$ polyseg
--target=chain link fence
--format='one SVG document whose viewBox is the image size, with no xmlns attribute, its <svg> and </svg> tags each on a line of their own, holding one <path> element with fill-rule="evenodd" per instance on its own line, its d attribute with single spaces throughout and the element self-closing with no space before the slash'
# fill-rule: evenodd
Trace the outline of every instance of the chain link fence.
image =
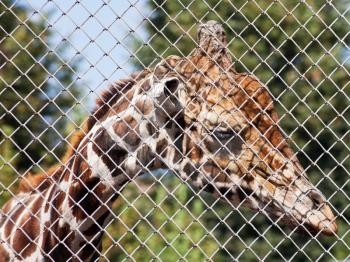
<svg viewBox="0 0 350 262">
<path fill-rule="evenodd" d="M 350 259 L 349 203 L 350 137 L 349 124 L 350 114 L 349 31 L 350 3 L 346 1 L 311 1 L 175 0 L 72 1 L 42 0 L 5 0 L 0 3 L 0 205 L 0 261 L 253 261 L 346 261 Z"/>
</svg>

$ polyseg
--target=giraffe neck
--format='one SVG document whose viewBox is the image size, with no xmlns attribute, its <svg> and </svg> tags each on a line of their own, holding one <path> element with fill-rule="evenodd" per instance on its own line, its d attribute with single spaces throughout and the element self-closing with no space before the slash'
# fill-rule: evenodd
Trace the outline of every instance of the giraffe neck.
<svg viewBox="0 0 350 262">
<path fill-rule="evenodd" d="M 74 257 L 84 260 L 93 260 L 99 256 L 103 229 L 112 218 L 111 204 L 118 196 L 127 183 L 134 180 L 140 174 L 149 173 L 158 168 L 170 168 L 178 170 L 182 162 L 182 133 L 179 128 L 180 121 L 169 116 L 170 111 L 164 112 L 158 106 L 165 100 L 161 83 L 152 85 L 152 89 L 146 94 L 140 89 L 144 82 L 129 90 L 133 94 L 130 101 L 122 109 L 123 101 L 121 97 L 116 104 L 120 107 L 100 117 L 75 147 L 74 151 L 62 166 L 52 173 L 40 189 L 19 194 L 2 209 L 7 216 L 0 224 L 0 239 L 4 239 L 0 246 L 10 258 L 18 257 L 22 259 L 41 259 L 47 257 L 54 258 L 58 261 Z M 17 230 L 24 227 L 26 230 Z"/>
<path fill-rule="evenodd" d="M 176 166 L 180 164 L 180 153 L 182 142 L 182 136 L 176 133 L 178 122 L 172 121 L 164 122 L 164 126 L 159 128 L 154 110 L 140 108 L 139 104 L 148 104 L 143 95 L 136 95 L 130 105 L 122 112 L 108 116 L 104 119 L 97 122 L 81 141 L 75 153 L 68 163 L 62 179 L 58 186 L 66 195 L 62 201 L 61 212 L 62 217 L 59 221 L 59 227 L 63 228 L 65 232 L 74 231 L 75 238 L 72 244 L 74 251 L 83 245 L 87 245 L 85 240 L 96 239 L 101 239 L 101 228 L 110 221 L 111 205 L 128 182 L 133 181 L 138 175 L 151 172 L 156 169 Z"/>
</svg>

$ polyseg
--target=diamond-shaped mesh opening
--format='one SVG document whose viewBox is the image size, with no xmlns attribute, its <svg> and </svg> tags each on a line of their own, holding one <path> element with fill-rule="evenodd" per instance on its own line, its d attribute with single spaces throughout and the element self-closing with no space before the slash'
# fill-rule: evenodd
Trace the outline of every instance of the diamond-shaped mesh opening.
<svg viewBox="0 0 350 262">
<path fill-rule="evenodd" d="M 0 3 L 0 180 L 0 257 L 6 261 L 70 261 L 257 261 L 345 261 L 349 259 L 350 154 L 349 5 L 346 1 L 276 1 L 152 0 L 92 1 L 5 0 Z"/>
</svg>

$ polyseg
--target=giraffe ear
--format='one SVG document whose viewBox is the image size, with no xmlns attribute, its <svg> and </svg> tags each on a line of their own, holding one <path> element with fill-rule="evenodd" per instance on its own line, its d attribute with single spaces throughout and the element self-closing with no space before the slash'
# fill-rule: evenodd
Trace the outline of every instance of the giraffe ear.
<svg viewBox="0 0 350 262">
<path fill-rule="evenodd" d="M 176 114 L 183 109 L 183 103 L 181 97 L 182 91 L 184 88 L 184 84 L 180 79 L 175 76 L 170 76 L 164 78 L 157 82 L 153 82 L 153 86 L 151 88 L 151 93 L 154 100 L 155 104 L 159 111 L 157 112 L 162 112 L 162 115 L 169 115 Z"/>
<path fill-rule="evenodd" d="M 162 91 L 162 98 L 161 98 L 163 106 L 164 107 L 169 109 L 170 108 L 176 109 L 178 110 L 183 107 L 183 103 L 181 100 L 181 96 L 183 90 L 184 92 L 184 86 L 183 82 L 179 78 L 175 76 L 171 76 L 171 77 L 164 78 L 160 83 Z"/>
<path fill-rule="evenodd" d="M 165 79 L 164 84 L 164 95 L 170 99 L 172 103 L 178 103 L 177 92 L 180 85 L 180 81 L 175 77 L 171 77 L 173 78 L 169 78 Z"/>
<path fill-rule="evenodd" d="M 177 73 L 177 67 L 182 63 L 183 59 L 177 56 L 170 56 L 161 61 L 155 66 L 151 83 L 152 83 L 154 92 L 157 93 L 154 97 L 157 97 L 158 103 L 167 111 L 174 111 L 182 109 L 182 104 L 180 101 L 180 91 L 184 89 L 184 83 L 180 74 Z"/>
</svg>

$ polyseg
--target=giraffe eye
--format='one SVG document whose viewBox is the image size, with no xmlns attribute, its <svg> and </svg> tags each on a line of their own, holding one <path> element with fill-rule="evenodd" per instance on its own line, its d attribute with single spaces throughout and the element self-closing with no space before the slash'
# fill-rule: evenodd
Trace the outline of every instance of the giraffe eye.
<svg viewBox="0 0 350 262">
<path fill-rule="evenodd" d="M 218 130 L 220 131 L 214 131 L 213 134 L 217 139 L 223 140 L 227 140 L 235 137 L 237 133 L 232 130 L 222 131 Z"/>
</svg>

